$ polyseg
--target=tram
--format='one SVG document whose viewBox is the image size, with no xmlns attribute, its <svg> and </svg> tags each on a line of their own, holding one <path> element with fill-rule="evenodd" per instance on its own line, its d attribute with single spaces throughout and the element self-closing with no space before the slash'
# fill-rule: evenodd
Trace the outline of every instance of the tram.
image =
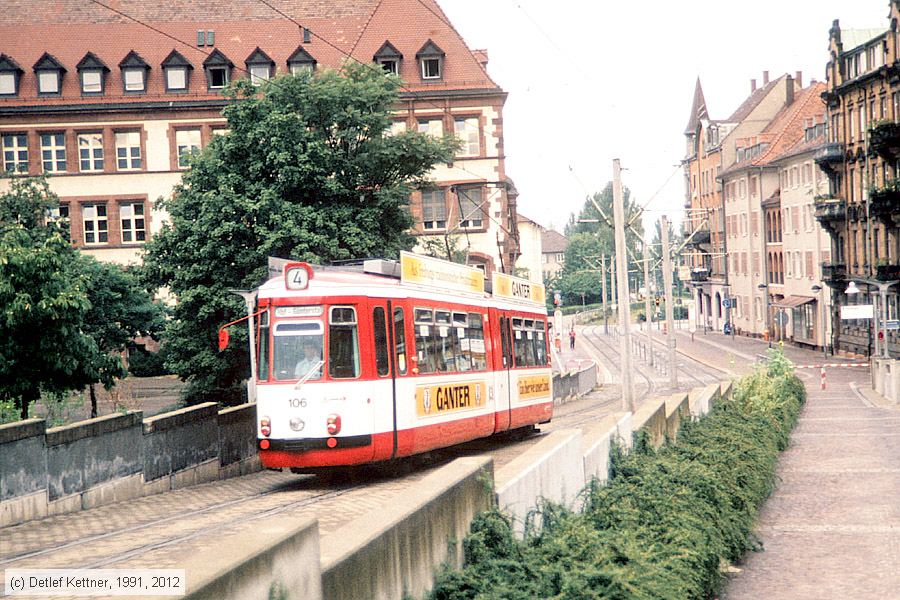
<svg viewBox="0 0 900 600">
<path fill-rule="evenodd" d="M 289 468 L 295 472 L 316 472 L 323 468 L 378 463 L 550 421 L 552 414 L 552 376 L 550 367 L 548 323 L 543 285 L 495 272 L 489 294 L 480 269 L 404 252 L 398 261 L 366 260 L 361 269 L 322 267 L 296 262 L 285 263 L 282 272 L 259 287 L 250 326 L 257 414 L 257 445 L 264 468 Z"/>
</svg>

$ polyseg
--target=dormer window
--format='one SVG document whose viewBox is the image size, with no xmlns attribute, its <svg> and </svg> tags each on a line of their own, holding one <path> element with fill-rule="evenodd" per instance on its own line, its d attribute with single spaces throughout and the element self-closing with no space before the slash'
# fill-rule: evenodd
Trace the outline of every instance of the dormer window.
<svg viewBox="0 0 900 600">
<path fill-rule="evenodd" d="M 109 69 L 97 56 L 90 52 L 88 52 L 76 67 L 80 77 L 81 91 L 83 95 L 100 95 L 104 93 L 105 77 Z"/>
<path fill-rule="evenodd" d="M 230 72 L 234 65 L 220 50 L 215 49 L 203 63 L 207 78 L 208 89 L 213 90 L 219 90 L 225 88 L 228 84 L 230 80 Z"/>
<path fill-rule="evenodd" d="M 140 93 L 146 91 L 146 77 L 150 67 L 133 49 L 119 64 L 122 71 L 122 76 L 125 93 Z"/>
<path fill-rule="evenodd" d="M 173 49 L 172 51 L 161 64 L 164 72 L 166 89 L 167 92 L 186 92 L 188 89 L 190 74 L 194 67 L 180 53 Z"/>
<path fill-rule="evenodd" d="M 290 56 L 287 60 L 288 67 L 292 75 L 296 76 L 302 73 L 310 73 L 315 71 L 317 61 L 300 45 Z"/>
<path fill-rule="evenodd" d="M 379 65 L 388 73 L 399 75 L 400 63 L 402 59 L 402 55 L 389 41 L 385 41 L 373 57 L 374 62 Z"/>
<path fill-rule="evenodd" d="M 42 96 L 58 96 L 60 93 L 62 78 L 66 70 L 58 60 L 50 54 L 45 52 L 32 68 L 35 72 L 38 84 L 38 94 Z"/>
<path fill-rule="evenodd" d="M 416 57 L 420 64 L 420 71 L 423 80 L 437 80 L 442 78 L 443 74 L 443 62 L 445 55 L 444 51 L 437 46 L 434 42 L 429 39 L 423 47 L 417 52 Z"/>
<path fill-rule="evenodd" d="M 13 96 L 18 95 L 19 84 L 23 70 L 13 59 L 4 54 L 0 54 L 0 97 Z"/>
<path fill-rule="evenodd" d="M 275 64 L 269 56 L 257 46 L 253 53 L 246 59 L 245 63 L 250 74 L 251 83 L 255 86 L 259 86 L 270 79 L 273 73 Z"/>
</svg>

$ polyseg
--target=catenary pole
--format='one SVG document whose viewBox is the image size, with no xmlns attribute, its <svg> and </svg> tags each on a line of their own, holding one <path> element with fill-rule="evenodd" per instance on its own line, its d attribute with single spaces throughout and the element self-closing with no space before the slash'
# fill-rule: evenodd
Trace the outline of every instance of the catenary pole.
<svg viewBox="0 0 900 600">
<path fill-rule="evenodd" d="M 668 229 L 669 225 L 667 217 L 663 215 L 661 219 L 661 233 L 665 303 L 665 307 L 667 326 L 667 345 L 669 366 L 667 370 L 669 374 L 671 389 L 676 389 L 678 385 L 677 370 L 677 363 L 674 322 L 674 302 L 672 286 L 672 257 L 670 251 Z"/>
<path fill-rule="evenodd" d="M 635 404 L 632 377 L 632 366 L 630 328 L 630 307 L 628 283 L 627 252 L 625 237 L 625 225 L 624 204 L 621 180 L 621 169 L 619 159 L 613 159 L 613 189 L 616 260 L 620 338 L 620 356 L 623 410 L 635 412 Z"/>
</svg>

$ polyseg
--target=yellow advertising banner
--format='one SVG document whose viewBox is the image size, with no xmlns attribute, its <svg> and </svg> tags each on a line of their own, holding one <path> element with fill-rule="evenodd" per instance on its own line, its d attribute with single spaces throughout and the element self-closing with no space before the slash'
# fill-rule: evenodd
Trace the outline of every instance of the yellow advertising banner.
<svg viewBox="0 0 900 600">
<path fill-rule="evenodd" d="M 546 293 L 544 285 L 528 280 L 500 273 L 494 272 L 492 280 L 492 294 L 496 297 L 502 297 L 535 303 L 540 305 L 544 305 L 546 301 Z"/>
<path fill-rule="evenodd" d="M 523 377 L 519 378 L 517 383 L 519 400 L 531 400 L 545 398 L 550 399 L 551 395 L 550 379 L 550 375 L 541 375 L 539 376 Z"/>
<path fill-rule="evenodd" d="M 484 293 L 484 273 L 477 268 L 401 251 L 401 283 L 417 284 L 432 287 L 442 291 L 450 290 L 474 293 Z"/>
<path fill-rule="evenodd" d="M 416 386 L 416 409 L 418 417 L 433 416 L 479 408 L 485 405 L 486 397 L 486 384 L 482 381 L 477 382 L 463 382 L 434 385 Z"/>
</svg>

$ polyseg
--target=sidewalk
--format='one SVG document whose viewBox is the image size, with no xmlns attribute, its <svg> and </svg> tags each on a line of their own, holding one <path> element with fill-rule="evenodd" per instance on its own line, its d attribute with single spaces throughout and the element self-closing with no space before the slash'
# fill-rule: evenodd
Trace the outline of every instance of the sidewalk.
<svg viewBox="0 0 900 600">
<path fill-rule="evenodd" d="M 870 386 L 868 369 L 831 369 L 826 390 L 821 390 L 816 377 L 804 377 L 809 397 L 788 447 L 780 459 L 777 488 L 761 510 L 757 531 L 764 550 L 749 554 L 727 586 L 721 600 L 807 600 L 872 598 L 900 600 L 900 458 L 900 409 L 874 405 L 859 392 Z"/>
</svg>

